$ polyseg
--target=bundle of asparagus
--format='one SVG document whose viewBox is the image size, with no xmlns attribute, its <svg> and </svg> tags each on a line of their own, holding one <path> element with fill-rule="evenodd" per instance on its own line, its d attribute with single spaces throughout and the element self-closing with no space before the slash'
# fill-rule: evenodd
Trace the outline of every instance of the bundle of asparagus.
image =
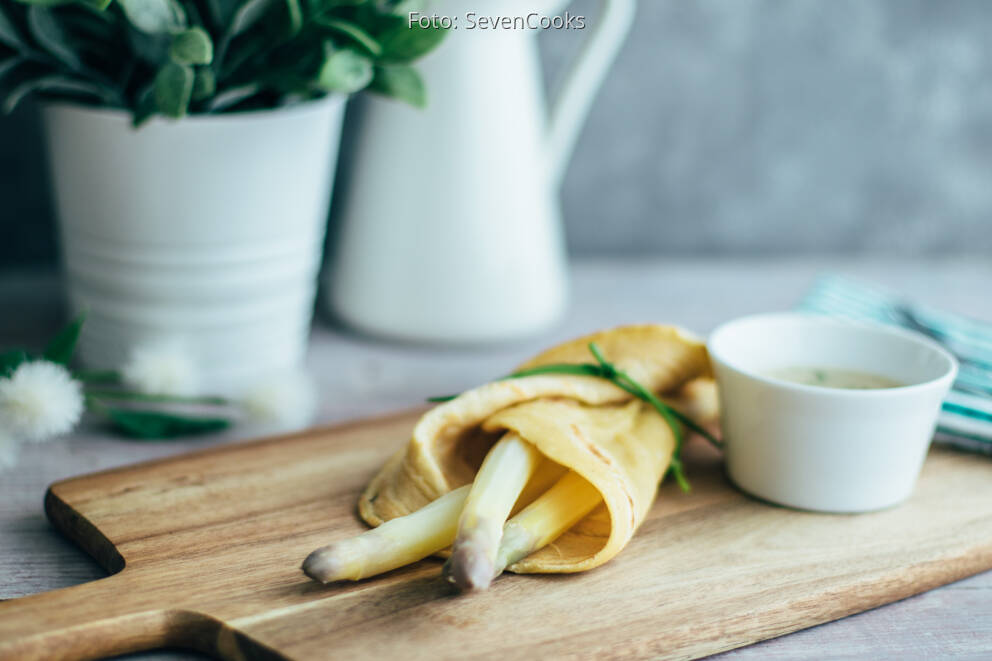
<svg viewBox="0 0 992 661">
<path fill-rule="evenodd" d="M 366 489 L 359 503 L 360 514 L 374 529 L 313 551 L 303 563 L 304 573 L 321 582 L 366 578 L 451 549 L 443 573 L 462 590 L 485 589 L 504 569 L 520 573 L 581 571 L 603 564 L 621 550 L 645 516 L 661 480 L 678 453 L 681 430 L 652 393 L 668 395 L 667 403 L 692 417 L 707 419 L 716 414 L 708 361 L 703 344 L 675 328 L 658 326 L 635 326 L 606 331 L 553 348 L 521 367 L 513 378 L 486 384 L 437 407 L 421 418 L 407 447 L 392 458 Z M 578 369 L 589 363 L 589 345 L 609 358 L 604 371 Z"/>
</svg>

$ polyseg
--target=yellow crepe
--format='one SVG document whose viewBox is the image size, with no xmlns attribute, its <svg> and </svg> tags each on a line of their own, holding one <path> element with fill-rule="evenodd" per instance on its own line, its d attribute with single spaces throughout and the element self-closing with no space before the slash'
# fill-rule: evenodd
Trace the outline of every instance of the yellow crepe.
<svg viewBox="0 0 992 661">
<path fill-rule="evenodd" d="M 427 412 L 416 425 L 411 441 L 387 463 L 366 488 L 359 502 L 360 515 L 372 526 L 417 510 L 449 491 L 471 482 L 487 451 L 506 430 L 514 430 L 548 458 L 580 474 L 602 494 L 604 503 L 547 547 L 507 568 L 518 573 L 583 571 L 601 565 L 619 553 L 646 516 L 675 447 L 673 432 L 652 407 L 602 378 L 566 375 L 539 375 L 492 382 L 469 391 Z M 605 358 L 646 387 L 698 419 L 711 418 L 716 411 L 709 362 L 703 342 L 678 328 L 656 325 L 622 327 L 579 338 L 546 351 L 517 369 L 550 364 L 595 362 L 587 346 L 593 341 L 600 347 Z"/>
</svg>

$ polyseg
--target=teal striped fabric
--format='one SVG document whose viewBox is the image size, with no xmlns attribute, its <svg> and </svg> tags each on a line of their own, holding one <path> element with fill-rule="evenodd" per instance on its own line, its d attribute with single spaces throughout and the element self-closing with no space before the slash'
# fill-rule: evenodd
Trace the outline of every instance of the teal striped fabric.
<svg viewBox="0 0 992 661">
<path fill-rule="evenodd" d="M 959 359 L 960 366 L 959 375 L 943 406 L 935 440 L 969 450 L 992 454 L 992 324 L 908 302 L 897 295 L 884 289 L 842 276 L 832 275 L 819 277 L 798 306 L 800 310 L 855 320 L 891 324 L 917 331 L 939 342 Z"/>
</svg>

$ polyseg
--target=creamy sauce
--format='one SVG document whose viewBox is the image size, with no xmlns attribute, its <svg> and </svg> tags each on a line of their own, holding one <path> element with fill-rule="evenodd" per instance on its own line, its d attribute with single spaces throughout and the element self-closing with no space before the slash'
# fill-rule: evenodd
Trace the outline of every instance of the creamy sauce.
<svg viewBox="0 0 992 661">
<path fill-rule="evenodd" d="M 804 385 L 818 386 L 830 388 L 855 389 L 878 389 L 898 387 L 906 385 L 880 375 L 862 371 L 832 368 L 812 367 L 786 367 L 767 372 L 767 376 Z"/>
</svg>

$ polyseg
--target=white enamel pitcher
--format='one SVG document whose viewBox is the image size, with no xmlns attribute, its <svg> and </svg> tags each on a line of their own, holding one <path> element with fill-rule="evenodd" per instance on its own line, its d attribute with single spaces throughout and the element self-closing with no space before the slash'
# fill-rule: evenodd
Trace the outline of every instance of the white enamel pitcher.
<svg viewBox="0 0 992 661">
<path fill-rule="evenodd" d="M 537 44 L 538 29 L 468 29 L 481 16 L 530 16 L 531 24 L 556 15 L 569 3 L 563 0 L 451 0 L 434 5 L 438 14 L 454 18 L 455 25 L 439 48 L 417 65 L 427 84 L 430 105 L 422 111 L 391 100 L 370 99 L 354 145 L 349 184 L 343 191 L 340 234 L 327 285 L 333 310 L 346 323 L 365 332 L 407 340 L 446 343 L 485 343 L 524 337 L 548 327 L 563 314 L 568 294 L 565 247 L 557 191 L 580 128 L 596 92 L 631 25 L 636 0 L 600 0 L 600 15 L 585 17 L 585 28 L 568 32 L 585 43 L 548 112 L 545 105 Z"/>
</svg>

